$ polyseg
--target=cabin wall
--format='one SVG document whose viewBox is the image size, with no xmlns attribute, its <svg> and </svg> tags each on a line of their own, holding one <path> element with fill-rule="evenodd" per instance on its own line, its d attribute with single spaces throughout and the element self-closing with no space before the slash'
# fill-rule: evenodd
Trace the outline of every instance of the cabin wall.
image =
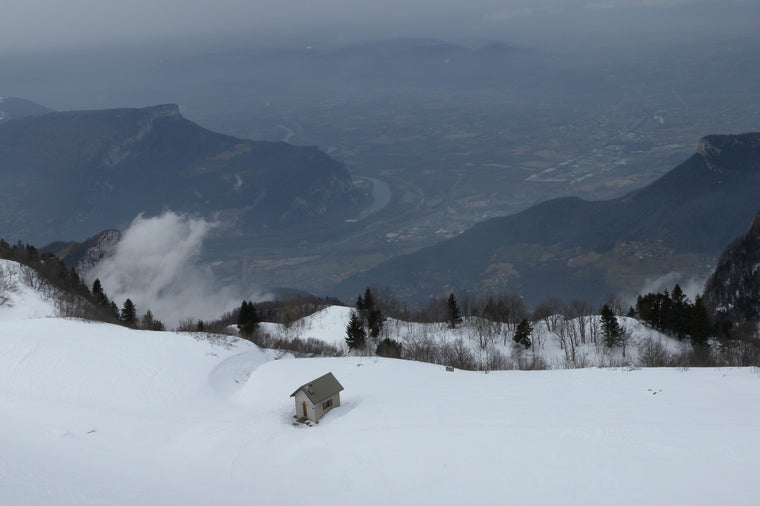
<svg viewBox="0 0 760 506">
<path fill-rule="evenodd" d="M 313 421 L 317 421 L 321 415 L 318 416 L 317 412 L 314 406 L 303 391 L 299 390 L 294 396 L 295 402 L 295 406 L 296 416 L 299 418 L 304 417 L 304 401 L 306 406 L 306 418 L 307 418 Z"/>
<path fill-rule="evenodd" d="M 340 395 L 341 394 L 337 393 L 322 402 L 318 403 L 314 406 L 315 408 L 317 419 L 318 420 L 326 413 L 332 409 L 336 407 L 340 406 Z"/>
</svg>

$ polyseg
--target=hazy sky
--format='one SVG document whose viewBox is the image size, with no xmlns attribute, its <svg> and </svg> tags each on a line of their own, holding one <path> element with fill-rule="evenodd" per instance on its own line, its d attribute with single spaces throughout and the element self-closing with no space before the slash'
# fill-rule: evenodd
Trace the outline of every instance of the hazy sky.
<svg viewBox="0 0 760 506">
<path fill-rule="evenodd" d="M 211 40 L 223 37 L 254 41 L 299 42 L 309 37 L 330 37 L 336 41 L 361 37 L 376 38 L 405 36 L 468 37 L 537 40 L 563 34 L 592 34 L 598 30 L 622 30 L 664 31 L 693 26 L 731 33 L 754 29 L 758 26 L 757 0 L 382 0 L 133 0 L 116 2 L 99 0 L 5 0 L 0 7 L 0 52 L 84 45 L 147 41 L 191 37 Z"/>
</svg>

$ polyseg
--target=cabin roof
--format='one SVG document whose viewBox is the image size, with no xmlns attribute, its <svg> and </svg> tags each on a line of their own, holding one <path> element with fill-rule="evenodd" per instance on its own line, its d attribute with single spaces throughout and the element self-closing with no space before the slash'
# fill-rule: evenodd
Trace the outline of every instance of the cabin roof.
<svg viewBox="0 0 760 506">
<path fill-rule="evenodd" d="M 323 401 L 328 398 L 344 389 L 331 372 L 328 373 L 307 383 L 302 385 L 291 394 L 290 397 L 295 396 L 301 389 L 313 404 Z"/>
</svg>

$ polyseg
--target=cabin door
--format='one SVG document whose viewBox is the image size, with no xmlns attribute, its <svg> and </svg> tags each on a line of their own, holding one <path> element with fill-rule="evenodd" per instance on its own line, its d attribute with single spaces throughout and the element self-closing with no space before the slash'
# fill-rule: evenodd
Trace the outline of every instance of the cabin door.
<svg viewBox="0 0 760 506">
<path fill-rule="evenodd" d="M 303 415 L 306 419 L 308 417 L 307 410 L 307 406 L 305 400 L 303 403 Z"/>
</svg>

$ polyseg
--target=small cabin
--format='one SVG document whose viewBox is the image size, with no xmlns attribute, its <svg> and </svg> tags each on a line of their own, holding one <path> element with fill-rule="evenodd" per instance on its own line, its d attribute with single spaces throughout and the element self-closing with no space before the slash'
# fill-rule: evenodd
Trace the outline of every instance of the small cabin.
<svg viewBox="0 0 760 506">
<path fill-rule="evenodd" d="M 328 373 L 301 386 L 289 396 L 295 398 L 295 405 L 296 417 L 300 419 L 307 419 L 317 422 L 327 412 L 336 407 L 340 406 L 340 392 L 344 389 L 338 381 L 330 371 Z"/>
</svg>

